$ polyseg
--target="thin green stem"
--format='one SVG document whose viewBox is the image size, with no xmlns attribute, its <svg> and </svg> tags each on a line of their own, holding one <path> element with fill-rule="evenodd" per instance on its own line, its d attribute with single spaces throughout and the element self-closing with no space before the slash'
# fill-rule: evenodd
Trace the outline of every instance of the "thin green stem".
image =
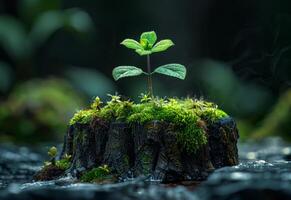
<svg viewBox="0 0 291 200">
<path fill-rule="evenodd" d="M 153 97 L 153 85 L 152 81 L 151 66 L 150 59 L 150 55 L 147 55 L 147 63 L 148 79 L 148 91 L 150 96 Z"/>
</svg>

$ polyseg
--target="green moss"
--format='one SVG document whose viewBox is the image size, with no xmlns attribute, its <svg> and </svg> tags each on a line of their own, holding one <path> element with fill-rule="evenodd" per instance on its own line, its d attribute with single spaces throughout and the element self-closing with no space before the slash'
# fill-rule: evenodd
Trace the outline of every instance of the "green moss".
<svg viewBox="0 0 291 200">
<path fill-rule="evenodd" d="M 201 100 L 187 98 L 186 100 L 180 101 L 181 105 L 182 103 L 184 107 L 191 110 L 197 114 L 201 119 L 206 121 L 212 123 L 222 118 L 224 118 L 228 116 L 225 112 L 219 109 L 217 105 L 211 102 L 209 102 Z"/>
<path fill-rule="evenodd" d="M 223 111 L 218 109 L 215 104 L 201 100 L 187 98 L 182 100 L 174 98 L 165 99 L 163 98 L 156 98 L 152 99 L 144 95 L 141 99 L 141 103 L 134 103 L 128 100 L 122 101 L 119 96 L 111 96 L 111 100 L 105 106 L 101 108 L 100 98 L 96 98 L 92 104 L 91 109 L 80 111 L 74 116 L 70 122 L 71 125 L 77 122 L 80 123 L 89 123 L 96 116 L 108 121 L 119 121 L 131 123 L 137 123 L 144 124 L 151 121 L 156 120 L 172 124 L 175 130 L 179 133 L 177 137 L 178 142 L 188 151 L 195 151 L 201 147 L 202 145 L 207 143 L 207 139 L 205 135 L 203 127 L 199 123 L 202 119 L 208 123 L 212 123 L 228 115 Z"/>
<path fill-rule="evenodd" d="M 53 166 L 54 169 L 57 169 L 65 171 L 66 170 L 71 166 L 71 155 L 69 155 L 65 154 L 62 159 L 56 161 L 55 156 L 56 158 L 57 153 L 57 149 L 54 147 L 53 147 L 48 151 L 48 155 L 51 157 L 51 161 L 45 161 L 44 164 L 43 168 L 45 168 Z"/>
<path fill-rule="evenodd" d="M 206 108 L 204 109 L 197 114 L 202 118 L 202 119 L 213 123 L 214 122 L 222 118 L 224 118 L 228 116 L 225 112 L 219 109 L 215 108 Z"/>
<path fill-rule="evenodd" d="M 71 166 L 71 162 L 70 159 L 63 158 L 63 159 L 56 161 L 56 164 L 55 164 L 57 168 L 64 170 L 66 170 Z"/>
<path fill-rule="evenodd" d="M 89 171 L 84 173 L 80 178 L 81 182 L 99 182 L 104 180 L 108 178 L 111 178 L 111 174 L 110 170 L 107 165 L 103 165 L 105 166 L 100 166 Z"/>
<path fill-rule="evenodd" d="M 89 109 L 87 110 L 81 110 L 76 113 L 75 114 L 71 120 L 70 121 L 70 125 L 72 125 L 76 123 L 85 124 L 86 124 L 92 121 L 93 118 L 97 116 L 98 113 L 97 110 L 93 109 Z"/>
<path fill-rule="evenodd" d="M 103 103 L 99 97 L 96 97 L 92 103 L 91 105 L 91 109 L 99 110 L 101 107 L 102 103 Z"/>
<path fill-rule="evenodd" d="M 100 111 L 99 117 L 103 118 L 104 119 L 110 121 L 114 119 L 119 120 L 125 120 L 130 114 L 134 105 L 133 102 L 128 101 L 121 101 L 119 96 L 113 95 L 111 97 L 111 101 L 107 102 L 107 105 L 103 107 Z"/>
</svg>

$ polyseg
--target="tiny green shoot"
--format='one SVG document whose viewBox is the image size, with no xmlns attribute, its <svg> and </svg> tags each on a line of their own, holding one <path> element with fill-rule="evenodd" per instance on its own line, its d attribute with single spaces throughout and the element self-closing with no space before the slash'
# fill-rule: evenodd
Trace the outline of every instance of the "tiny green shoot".
<svg viewBox="0 0 291 200">
<path fill-rule="evenodd" d="M 153 71 L 151 69 L 150 54 L 156 53 L 164 51 L 175 44 L 169 39 L 165 39 L 157 42 L 157 34 L 153 31 L 149 32 L 145 32 L 141 34 L 139 42 L 135 40 L 131 39 L 126 39 L 121 42 L 121 44 L 130 49 L 136 50 L 134 51 L 141 56 L 147 56 L 147 72 L 146 72 L 139 68 L 134 66 L 119 66 L 115 68 L 112 73 L 113 77 L 116 81 L 122 78 L 142 75 L 143 74 L 148 77 L 148 92 L 151 97 L 153 97 L 153 93 L 152 74 L 158 73 L 161 74 L 173 77 L 184 80 L 186 76 L 186 69 L 183 65 L 174 63 L 170 64 L 163 65 L 158 67 Z"/>
<path fill-rule="evenodd" d="M 51 159 L 51 163 L 54 165 L 55 165 L 57 153 L 58 152 L 57 148 L 53 146 L 53 147 L 50 148 L 48 152 L 48 156 L 49 155 Z"/>
</svg>

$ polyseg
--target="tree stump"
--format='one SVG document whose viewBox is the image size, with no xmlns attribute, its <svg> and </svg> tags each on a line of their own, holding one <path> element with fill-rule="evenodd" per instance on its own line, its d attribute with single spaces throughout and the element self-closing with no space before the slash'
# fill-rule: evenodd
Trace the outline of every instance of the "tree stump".
<svg viewBox="0 0 291 200">
<path fill-rule="evenodd" d="M 159 180 L 166 183 L 184 181 L 198 181 L 205 180 L 209 174 L 215 169 L 226 166 L 238 165 L 237 141 L 239 137 L 235 121 L 231 118 L 227 117 L 207 126 L 205 132 L 208 139 L 208 143 L 204 145 L 196 152 L 188 152 L 177 142 L 177 133 L 172 124 L 159 121 L 155 121 L 149 122 L 143 125 L 137 123 L 133 124 L 122 122 L 115 122 L 107 123 L 99 119 L 93 120 L 91 124 L 76 124 L 70 127 L 65 139 L 62 155 L 67 154 L 72 155 L 72 163 L 70 169 L 64 173 L 69 172 L 77 177 L 85 171 L 103 165 L 108 165 L 113 173 L 122 178 L 130 177 L 146 176 L 152 179 Z"/>
</svg>

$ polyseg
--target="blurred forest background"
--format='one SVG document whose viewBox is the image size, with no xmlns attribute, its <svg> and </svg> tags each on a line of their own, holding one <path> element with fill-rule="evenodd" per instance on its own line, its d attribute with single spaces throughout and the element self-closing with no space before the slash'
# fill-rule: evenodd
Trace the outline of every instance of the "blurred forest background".
<svg viewBox="0 0 291 200">
<path fill-rule="evenodd" d="M 133 65 L 145 67 L 146 60 L 118 44 L 125 38 L 138 39 L 141 32 L 155 30 L 160 39 L 171 38 L 176 45 L 167 52 L 151 56 L 153 66 L 174 62 L 183 64 L 187 67 L 188 75 L 185 81 L 159 76 L 154 78 L 155 94 L 161 96 L 176 96 L 181 97 L 192 96 L 213 101 L 237 119 L 242 138 L 260 138 L 270 135 L 275 135 L 291 138 L 291 26 L 291 0 L 285 0 L 173 0 L 123 1 L 101 0 L 0 0 L 0 140 L 10 140 L 24 142 L 31 142 L 62 138 L 69 120 L 75 111 L 88 105 L 94 96 L 100 96 L 105 101 L 108 93 L 118 93 L 135 99 L 146 90 L 146 77 L 137 77 L 114 82 L 111 75 L 112 69 L 119 65 Z"/>
</svg>

